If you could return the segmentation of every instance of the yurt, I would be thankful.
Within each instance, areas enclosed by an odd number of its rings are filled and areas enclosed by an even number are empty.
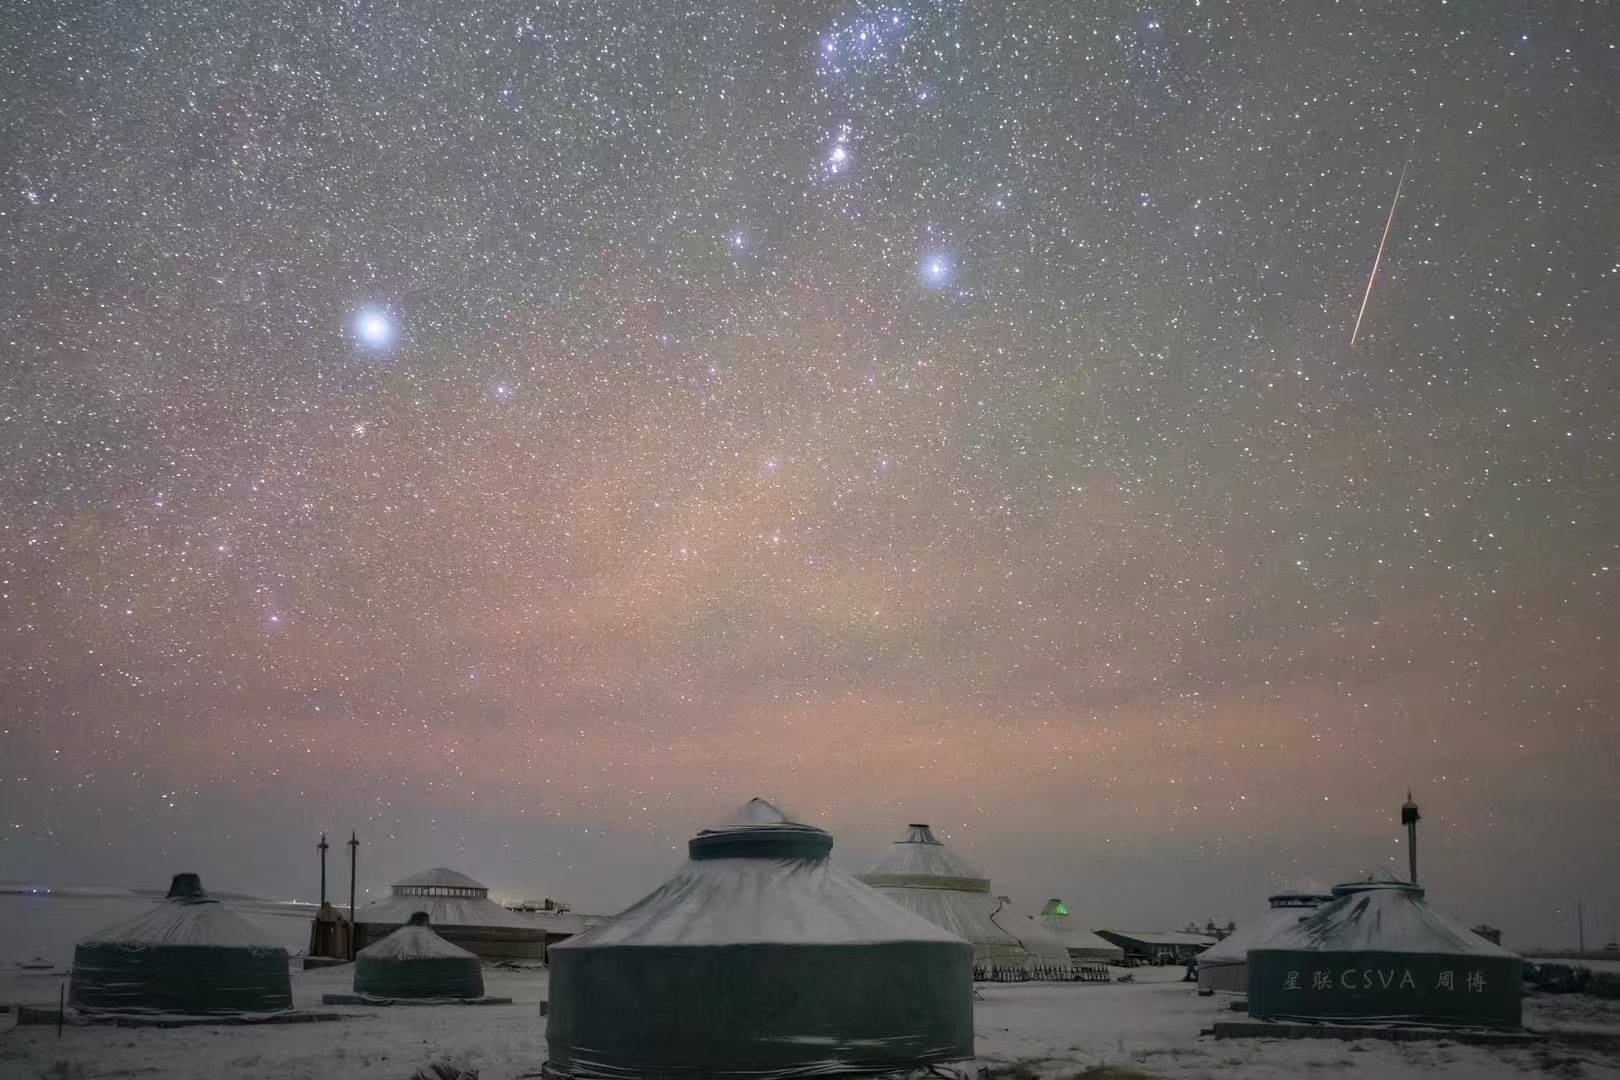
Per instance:
[[[547,1078],[689,1078],[725,1076],[772,1080],[791,1077],[880,1074],[973,1057],[971,949],[965,942],[828,864],[833,838],[821,829],[791,821],[769,804],[756,799],[730,825],[703,830],[688,843],[689,860],[670,880],[618,916],[556,945],[551,952]]]
[[[1009,902],[1003,909],[992,916],[997,923],[1006,927],[1029,955],[1032,963],[1048,969],[1071,968],[1073,964],[1065,942],[1056,934],[1039,923],[1033,915],[1015,914]],[[997,898],[1004,901],[1007,897]]]
[[[219,1016],[270,1013],[292,1008],[288,953],[204,891],[197,873],[175,874],[166,899],[138,917],[100,931],[76,946],[68,1003],[87,1014]]]
[[[1036,921],[1064,941],[1072,960],[1078,963],[1101,964],[1123,959],[1124,951],[1119,945],[1110,942],[1082,926],[1072,924],[1070,913],[1061,899],[1053,898],[1048,900]]]
[[[1515,1029],[1521,1026],[1521,958],[1430,909],[1423,888],[1403,881],[1361,881],[1334,887],[1333,900],[1247,953],[1249,1013],[1259,1019],[1489,1026]]]
[[[904,907],[972,944],[974,969],[1013,968],[1030,963],[1030,953],[1008,928],[1014,915],[1007,910],[1004,924],[991,917],[1001,906],[991,892],[991,879],[936,838],[928,824],[912,823],[875,867],[857,877]]]
[[[359,908],[355,918],[356,949],[365,949],[407,924],[413,913],[424,911],[440,937],[481,957],[544,959],[546,947],[546,929],[527,914],[510,911],[488,898],[488,887],[465,874],[439,866],[407,877],[392,884],[391,895]]]
[[[353,988],[356,993],[380,998],[478,998],[483,996],[484,987],[481,962],[475,954],[447,941],[432,930],[427,912],[414,912],[405,925],[378,942],[359,951],[355,960]]]
[[[1262,946],[1280,932],[1290,929],[1324,903],[1334,899],[1330,894],[1298,892],[1272,894],[1268,899],[1268,908],[1240,926],[1231,934],[1198,955],[1198,980],[1200,989],[1242,993],[1247,991],[1247,956],[1250,949]]]

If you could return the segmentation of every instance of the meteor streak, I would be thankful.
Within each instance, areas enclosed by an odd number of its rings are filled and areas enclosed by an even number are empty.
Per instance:
[[[1381,261],[1382,255],[1393,220],[1410,162],[1409,159],[1403,168],[1380,242],[1360,309],[1353,329],[1350,345],[1354,345],[1366,310]]]

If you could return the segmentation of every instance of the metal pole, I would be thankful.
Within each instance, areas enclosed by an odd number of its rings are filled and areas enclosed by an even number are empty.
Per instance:
[[[349,960],[353,961],[356,947],[357,927],[355,921],[356,868],[358,841],[355,833],[351,830],[351,839],[348,843],[351,854],[351,875],[349,909],[350,921]]]
[[[1577,907],[1579,954],[1584,958],[1585,949],[1584,938],[1584,916],[1581,902],[1577,901]]]
[[[1409,840],[1409,880],[1416,885],[1418,880],[1417,869],[1417,833],[1416,822],[1408,824]]]
[[[318,846],[320,857],[320,903],[323,907],[327,901],[326,857],[329,846],[325,833],[322,832]]]
[[[60,987],[59,994],[59,1006],[57,1032],[59,1039],[62,1037],[65,1008],[65,983]]]

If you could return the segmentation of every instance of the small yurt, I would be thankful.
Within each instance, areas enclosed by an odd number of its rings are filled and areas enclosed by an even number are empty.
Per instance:
[[[1390,1022],[1520,1028],[1522,959],[1429,908],[1421,886],[1394,880],[1354,882],[1333,888],[1334,899],[1247,953],[1249,1013],[1259,1019],[1334,1022]]]
[[[544,959],[546,950],[546,929],[531,916],[506,909],[488,897],[488,887],[467,875],[449,868],[437,867],[401,879],[391,886],[391,895],[363,906],[355,915],[355,947],[363,950],[404,926],[415,912],[425,911],[437,933],[446,940],[482,957]]]
[[[972,944],[975,970],[1012,969],[1029,963],[1031,954],[1008,928],[1014,916],[992,895],[990,878],[937,839],[928,824],[912,823],[873,869],[856,876],[912,912]],[[1005,924],[991,916],[1003,907]]]
[[[359,951],[355,960],[353,989],[358,994],[387,998],[480,998],[484,992],[481,960],[476,955],[447,941],[431,928],[428,913],[419,911],[413,914],[405,925],[378,942]]]
[[[1328,894],[1297,892],[1284,892],[1268,897],[1268,908],[1243,924],[1225,938],[1198,955],[1199,989],[1242,993],[1247,991],[1247,956],[1250,949],[1262,946],[1278,933],[1289,929],[1334,897]]]
[[[75,1009],[90,1014],[217,1016],[272,1013],[292,1008],[288,953],[204,891],[197,873],[175,874],[166,899],[142,915],[95,933],[76,946],[68,1000]]]
[[[965,942],[828,864],[834,838],[819,828],[794,822],[763,800],[755,800],[730,825],[703,830],[688,843],[689,860],[671,879],[623,913],[556,945],[551,952],[547,1077],[777,1077],[857,1075],[914,1069],[973,1057],[971,949]]]
[[[1072,960],[1077,963],[1100,964],[1122,960],[1125,952],[1121,947],[1078,925],[1073,924],[1068,909],[1060,898],[1051,898],[1035,921],[1064,941]]]

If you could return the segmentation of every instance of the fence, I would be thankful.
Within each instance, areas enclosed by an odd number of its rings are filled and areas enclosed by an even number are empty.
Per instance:
[[[1035,982],[1111,982],[1111,976],[1105,965],[1024,964],[1003,966],[997,965],[988,967],[976,966],[973,971],[974,982],[1012,983]]]

